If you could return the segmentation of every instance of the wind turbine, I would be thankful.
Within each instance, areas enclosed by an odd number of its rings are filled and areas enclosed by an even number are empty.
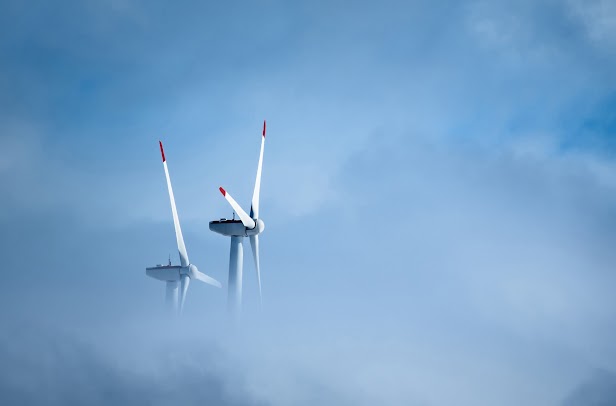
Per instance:
[[[210,230],[223,235],[231,237],[228,290],[228,302],[230,310],[237,312],[241,306],[243,263],[243,237],[249,237],[256,268],[256,272],[259,292],[259,298],[261,302],[261,289],[259,255],[259,235],[265,228],[264,222],[259,217],[259,201],[262,167],[266,129],[266,123],[264,120],[262,134],[260,154],[258,164],[254,190],[252,200],[250,215],[246,213],[224,188],[220,187],[219,190],[239,216],[239,220],[220,219],[209,223]]]
[[[181,313],[183,309],[189,284],[192,278],[220,288],[221,284],[216,280],[204,274],[198,270],[196,266],[190,263],[184,241],[178,216],[173,192],[166,160],[162,143],[159,141],[160,148],[167,184],[170,200],[174,224],[177,243],[180,259],[180,265],[171,265],[171,259],[167,265],[158,265],[154,267],[146,268],[146,274],[151,277],[166,282],[166,300],[168,304],[172,309],[177,310],[179,305],[179,312]],[[178,285],[180,285],[180,293],[178,301]]]

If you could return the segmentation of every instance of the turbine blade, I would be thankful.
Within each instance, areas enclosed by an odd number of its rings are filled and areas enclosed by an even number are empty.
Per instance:
[[[182,275],[181,280],[181,288],[180,297],[179,310],[180,314],[182,313],[185,301],[188,288],[190,283],[190,279],[192,279],[187,275]]]
[[[258,235],[250,235],[250,242],[256,269],[256,273],[258,285],[259,293],[259,300],[261,305],[262,299],[261,287],[260,272],[259,249],[259,240]]]
[[[197,270],[191,269],[190,272],[190,278],[193,278],[200,281],[214,286],[220,288],[222,287],[221,283],[219,282],[215,279]]]
[[[170,199],[173,218],[176,236],[177,243],[181,264],[181,266],[185,267],[190,263],[188,257],[177,212],[176,205],[173,192],[166,160],[162,143],[163,142],[159,141],[160,147],[163,163],[168,189]]]
[[[220,187],[219,189],[220,191],[229,203],[240,218],[244,226],[250,229],[254,228],[256,224],[254,220],[248,215],[234,199],[226,192],[224,188]]]
[[[252,200],[250,217],[254,219],[259,218],[259,207],[260,193],[261,179],[263,158],[265,137],[266,133],[266,121],[264,120],[263,126],[263,130],[262,134],[260,154],[258,164],[256,177],[254,190]]]

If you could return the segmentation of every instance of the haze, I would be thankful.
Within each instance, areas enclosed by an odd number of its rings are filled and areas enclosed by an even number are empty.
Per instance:
[[[616,284],[614,244],[616,240],[616,3],[605,0],[529,1],[232,2],[225,2],[112,0],[33,2],[6,0],[0,4],[0,197],[0,404],[14,404],[424,405],[616,405]],[[217,188],[223,185],[242,206],[250,205],[263,119],[269,124],[261,190],[261,211],[268,224],[260,238],[263,309],[259,310],[254,267],[247,253],[244,265],[244,307],[239,327],[227,323],[226,290],[192,283],[181,320],[165,316],[163,284],[145,276],[145,267],[178,259],[158,140],[163,141],[187,248],[200,270],[227,284],[229,239],[208,231],[208,221],[233,215]]]

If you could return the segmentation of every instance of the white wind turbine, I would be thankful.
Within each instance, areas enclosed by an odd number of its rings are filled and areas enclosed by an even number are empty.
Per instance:
[[[264,120],[260,153],[250,214],[246,213],[234,199],[220,186],[220,191],[238,215],[241,220],[231,220],[223,219],[209,222],[210,230],[223,235],[231,237],[228,289],[229,308],[236,313],[241,307],[243,263],[243,237],[249,237],[255,263],[259,293],[259,298],[261,302],[261,289],[259,255],[259,235],[265,228],[264,222],[259,217],[259,201],[262,167],[266,129],[266,124]]]
[[[171,265],[171,261],[166,265],[158,265],[154,267],[146,268],[146,275],[166,282],[166,300],[169,306],[175,310],[179,307],[179,312],[182,312],[189,284],[192,278],[220,288],[221,284],[217,281],[199,271],[196,266],[190,263],[185,245],[179,220],[167,165],[162,143],[159,141],[162,158],[170,200],[180,261],[181,265]],[[181,285],[180,297],[178,302],[178,285]]]

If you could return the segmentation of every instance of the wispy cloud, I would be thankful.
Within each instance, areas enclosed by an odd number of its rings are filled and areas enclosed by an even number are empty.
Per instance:
[[[49,322],[66,331],[98,332],[113,344],[80,335],[3,330],[1,392],[20,402],[97,403],[188,402],[291,404],[571,404],[604,389],[585,383],[596,369],[606,371],[595,380],[608,385],[613,370],[615,302],[613,297],[616,185],[614,154],[614,49],[609,2],[399,2],[343,4],[339,2],[228,4],[97,1],[85,3],[69,1],[37,6],[11,2],[0,5],[0,187],[0,254],[4,268],[0,312],[13,320],[31,320],[35,330],[45,332]],[[143,267],[165,260],[175,245],[157,142],[163,139],[191,260],[224,282],[228,263],[228,241],[208,232],[207,220],[229,216],[229,208],[216,191],[223,184],[242,202],[249,202],[254,180],[261,120],[268,119],[262,192],[264,313],[257,313],[252,264],[245,258],[245,338],[208,334],[224,330],[225,292],[194,286],[186,310],[195,341],[209,336],[221,353],[164,350],[164,346],[194,345],[181,334],[149,346],[150,337],[119,331],[163,310],[163,286],[144,277]],[[241,374],[203,366],[236,361]],[[239,377],[243,386],[237,397],[228,388]],[[15,337],[30,337],[32,352]],[[134,343],[136,356],[129,351],[120,341]],[[186,380],[193,398],[179,391]]]

